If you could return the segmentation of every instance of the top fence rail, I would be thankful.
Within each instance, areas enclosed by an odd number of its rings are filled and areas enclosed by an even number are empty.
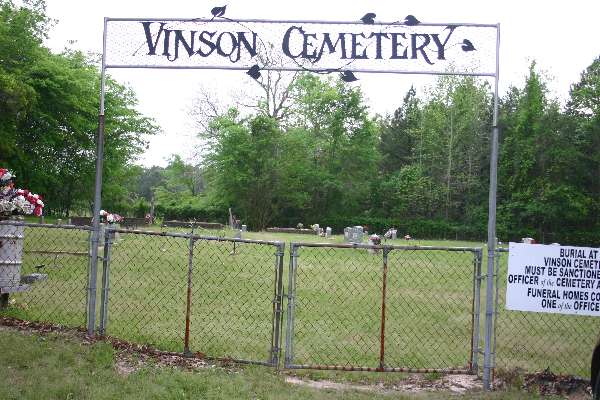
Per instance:
[[[106,231],[139,235],[172,237],[211,241],[233,242],[255,244],[261,244],[279,246],[284,243],[280,241],[271,241],[247,239],[225,237],[210,235],[199,235],[191,233],[166,232],[162,232],[139,230],[135,230],[116,228],[110,228]]]
[[[11,220],[7,220],[5,221],[0,221],[0,225],[14,225],[19,226],[43,228],[56,229],[66,229],[92,231],[94,227],[88,226],[82,226],[62,224],[59,225],[55,224],[50,224],[32,223],[23,221]]]
[[[331,243],[320,243],[298,242],[292,242],[291,247],[313,247],[336,248],[351,248],[374,249],[381,250],[385,249],[390,250],[427,250],[431,251],[438,250],[442,251],[475,252],[483,251],[481,247],[456,247],[434,246],[417,246],[395,245],[377,245],[354,243],[341,244]]]
[[[131,22],[136,21],[164,21],[168,22],[179,21],[202,22],[232,22],[230,21],[245,23],[262,23],[266,24],[273,23],[281,23],[290,24],[295,23],[318,24],[343,25],[364,25],[360,20],[350,21],[311,20],[280,20],[258,19],[225,19],[223,20],[207,18],[158,18],[154,17],[148,18],[135,18],[113,17],[106,17],[106,21],[127,21]],[[499,24],[458,22],[450,23],[440,23],[420,22],[419,25],[424,26],[439,26],[439,27],[451,25],[470,27],[491,28],[499,28]],[[395,25],[402,26],[401,21],[387,22],[374,21],[372,25]]]

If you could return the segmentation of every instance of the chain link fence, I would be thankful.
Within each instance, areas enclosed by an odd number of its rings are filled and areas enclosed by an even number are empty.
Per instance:
[[[480,291],[482,249],[292,243],[289,271],[284,283],[283,265],[284,245],[279,242],[256,241],[179,233],[108,230],[99,252],[97,321],[101,333],[171,351],[278,366],[284,318],[286,323],[284,367],[392,371],[478,371],[483,340],[484,291]],[[91,227],[33,224],[3,220],[0,225],[0,297],[7,302],[0,315],[79,328],[86,326],[89,283]],[[495,333],[493,346],[494,364],[497,372],[516,369],[531,372],[543,370],[588,377],[591,352],[600,331],[600,324],[595,317],[511,311],[505,309],[507,248],[497,252]]]
[[[291,246],[291,266],[289,284],[285,367],[291,368],[305,368],[350,370],[475,372],[477,368],[479,338],[479,279],[474,278],[480,274],[481,249],[297,243]]]
[[[496,267],[496,287],[495,348],[495,365],[498,374],[504,371],[518,369],[528,372],[542,371],[548,369],[554,373],[574,375],[589,378],[592,351],[598,339],[600,331],[600,321],[597,317],[573,315],[527,312],[509,310],[505,308],[508,263],[508,248],[502,248],[497,250]]]
[[[86,327],[86,307],[87,299],[90,240],[91,228],[62,225],[27,224],[9,221],[0,222],[0,291],[8,304],[2,314],[32,321],[53,323],[71,327]]]

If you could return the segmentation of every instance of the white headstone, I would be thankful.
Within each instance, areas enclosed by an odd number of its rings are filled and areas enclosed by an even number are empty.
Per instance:
[[[327,239],[328,238],[331,237],[332,233],[332,229],[331,227],[327,227],[325,233],[326,231],[325,235]]]
[[[316,235],[320,235],[321,231],[321,229],[319,225],[320,224],[314,224],[313,226],[312,224],[312,229],[315,231]]]
[[[397,230],[393,228],[390,228],[384,235],[384,236],[386,239],[390,239],[395,240],[397,237]]]
[[[351,228],[349,228],[349,237],[348,241],[352,243],[362,243],[363,239],[363,227],[361,226],[355,226]]]

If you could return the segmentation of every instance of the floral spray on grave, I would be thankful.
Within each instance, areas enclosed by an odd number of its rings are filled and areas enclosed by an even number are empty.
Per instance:
[[[22,220],[22,216],[27,215],[41,216],[44,205],[41,196],[32,193],[28,190],[15,187],[15,174],[4,168],[0,168],[0,307],[7,305],[9,293],[23,291],[29,288],[28,283],[32,283],[37,280],[45,279],[47,275],[39,274],[33,274],[26,277],[21,277],[21,270],[23,251],[24,227],[22,223],[15,223],[14,220]]]
[[[100,237],[101,243],[104,239],[105,229],[106,224],[113,228],[120,228],[120,224],[124,218],[120,215],[115,213],[111,213],[104,210],[100,210],[99,214],[100,218]],[[118,231],[114,235],[114,241],[116,242],[120,240],[120,235]]]
[[[29,215],[41,216],[44,205],[41,196],[30,192],[29,190],[15,188],[14,181],[16,177],[12,172],[4,168],[0,168],[0,218],[4,217],[5,219],[10,216]]]

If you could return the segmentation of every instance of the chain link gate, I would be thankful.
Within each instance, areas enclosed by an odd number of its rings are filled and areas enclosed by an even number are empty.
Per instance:
[[[482,248],[425,247],[417,246],[381,246],[358,244],[336,244],[292,243],[288,281],[287,325],[284,368],[361,371],[477,373],[480,350],[480,295]]]
[[[99,333],[109,334],[138,343],[146,343],[167,351],[182,351],[185,355],[247,363],[277,366],[279,362],[282,307],[281,303],[284,242],[239,239],[188,234],[107,229],[104,240]]]

